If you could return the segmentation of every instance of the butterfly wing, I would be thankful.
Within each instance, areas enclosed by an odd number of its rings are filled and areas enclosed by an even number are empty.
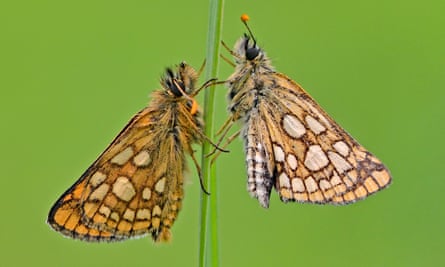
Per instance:
[[[245,142],[244,147],[245,147],[247,174],[247,189],[251,196],[257,198],[260,203],[263,207],[268,207],[271,189],[274,185],[274,181],[273,179],[275,164],[271,160],[273,156],[272,152],[272,145],[270,141],[270,131],[267,122],[261,114],[259,114],[259,110],[252,110],[245,124],[242,135]]]
[[[86,187],[86,179],[81,178],[70,188],[63,194],[51,209],[47,221],[50,226],[55,230],[70,238],[79,239],[87,241],[108,241],[115,240],[115,238],[111,232],[107,231],[100,231],[94,228],[92,228],[82,222],[82,216],[80,208],[81,198]]]
[[[274,72],[262,76],[262,90],[264,97],[258,100],[257,109],[253,111],[248,118],[245,131],[248,172],[248,189],[260,202],[262,206],[267,207],[271,188],[270,184],[274,184],[283,202],[292,201],[315,203],[347,204],[366,197],[386,187],[391,181],[391,176],[385,166],[373,155],[359,144],[326,113],[300,86],[284,75]]]
[[[161,109],[155,108],[146,108],[134,117],[119,135],[72,187],[65,192],[51,209],[47,222],[56,230],[67,236],[87,241],[116,241],[151,233],[155,240],[168,240],[170,234],[169,230],[180,208],[183,191],[184,153],[173,135],[169,134],[173,110],[167,105]]]

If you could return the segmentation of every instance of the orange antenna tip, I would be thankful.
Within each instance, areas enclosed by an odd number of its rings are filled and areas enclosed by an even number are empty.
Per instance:
[[[240,18],[243,24],[244,24],[253,40],[256,45],[256,39],[255,39],[253,34],[248,24],[247,25],[247,21],[251,18],[246,14],[242,14]]]
[[[245,24],[250,18],[247,14],[242,14],[240,18]]]

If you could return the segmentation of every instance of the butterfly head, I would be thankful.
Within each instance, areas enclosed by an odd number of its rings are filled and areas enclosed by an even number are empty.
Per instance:
[[[251,66],[253,71],[260,71],[261,68],[269,68],[270,63],[265,53],[257,44],[257,42],[247,22],[250,18],[245,14],[241,15],[241,20],[245,26],[248,32],[244,36],[239,39],[235,45],[234,51],[236,63],[244,68]]]
[[[257,72],[261,72],[265,71],[274,70],[270,63],[270,61],[266,54],[257,44],[255,39],[250,35],[245,34],[244,36],[239,39],[236,43],[234,47],[234,56],[237,68],[244,73]]]
[[[195,70],[184,62],[183,62],[178,65],[176,72],[170,68],[167,69],[163,78],[161,78],[161,83],[164,88],[167,92],[169,94],[176,97],[188,96],[193,93],[198,76]]]
[[[185,105],[189,108],[190,114],[195,115],[199,115],[199,107],[196,101],[193,97],[198,91],[194,88],[199,76],[195,70],[190,66],[184,62],[181,62],[177,67],[175,71],[168,67],[165,74],[161,79],[161,84],[165,91],[165,93],[170,101],[175,102],[180,102],[184,101]]]

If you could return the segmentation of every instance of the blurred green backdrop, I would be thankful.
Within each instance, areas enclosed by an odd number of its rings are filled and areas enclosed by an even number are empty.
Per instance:
[[[296,80],[342,125],[359,141],[378,156],[391,170],[394,180],[390,188],[354,205],[339,207],[281,203],[274,192],[269,210],[264,210],[246,191],[246,180],[241,141],[237,140],[230,147],[231,153],[220,157],[218,165],[221,266],[437,266],[443,263],[445,235],[444,176],[445,34],[444,2],[440,0],[412,1],[381,0],[371,1],[303,1],[287,0],[265,1],[226,1],[224,12],[223,39],[230,45],[246,31],[239,20],[240,14],[246,12],[260,45],[267,51],[277,69]],[[90,244],[64,238],[46,225],[45,220],[50,206],[87,168],[133,115],[149,101],[148,94],[159,86],[158,81],[165,68],[184,60],[198,68],[205,57],[208,11],[208,1],[191,0],[187,1],[24,1],[0,2],[0,84],[1,148],[0,159],[3,174],[1,179],[0,266],[196,266],[198,258],[199,184],[194,169],[190,174],[183,208],[173,228],[173,242],[156,246],[147,238],[118,243]],[[226,118],[225,88],[217,87],[217,126]],[[225,79],[233,69],[222,61],[219,78]]]

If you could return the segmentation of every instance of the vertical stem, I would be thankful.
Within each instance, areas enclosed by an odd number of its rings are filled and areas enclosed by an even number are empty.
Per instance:
[[[219,266],[219,256],[217,218],[217,186],[215,176],[216,170],[214,164],[210,166],[210,158],[204,156],[211,152],[212,146],[205,141],[202,148],[202,159],[201,163],[203,176],[206,188],[210,190],[210,197],[201,191],[201,226],[200,233],[199,264],[200,267],[209,266],[215,267]],[[223,0],[210,0],[209,13],[209,21],[205,74],[206,80],[217,77],[218,72],[219,52],[221,37]],[[214,88],[213,86],[205,90],[204,111],[204,115],[205,127],[204,131],[207,136],[213,139],[214,127]]]

